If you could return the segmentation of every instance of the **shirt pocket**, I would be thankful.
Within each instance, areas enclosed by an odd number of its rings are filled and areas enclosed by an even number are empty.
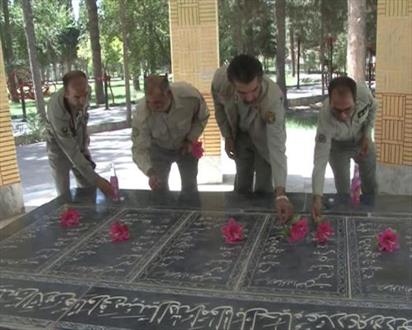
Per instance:
[[[156,139],[164,139],[166,136],[167,138],[168,130],[166,125],[167,124],[160,120],[159,120],[155,122],[154,122],[150,125],[151,127],[152,136]]]

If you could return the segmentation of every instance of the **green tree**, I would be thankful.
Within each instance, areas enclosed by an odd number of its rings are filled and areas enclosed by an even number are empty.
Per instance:
[[[103,89],[103,83],[101,78],[103,74],[101,56],[100,36],[99,27],[98,12],[96,0],[86,0],[87,9],[88,15],[88,28],[89,32],[92,51],[93,69],[93,74],[95,82],[95,88],[96,104],[103,104],[105,101],[105,97]]]
[[[365,81],[366,53],[366,44],[367,40],[366,33],[366,0],[348,0],[348,37],[347,60],[348,73],[355,81]]]
[[[36,100],[36,107],[41,121],[46,121],[45,106],[42,91],[40,71],[40,67],[38,61],[36,51],[36,40],[34,30],[33,15],[30,0],[22,0],[22,6],[24,18],[25,26],[25,31],[30,62],[31,73],[35,92]]]
[[[11,98],[13,102],[19,102],[17,91],[17,84],[15,78],[13,74],[14,68],[14,55],[12,41],[11,42],[12,28],[10,23],[9,4],[9,0],[2,0],[2,11],[4,20],[1,23],[1,41],[3,49],[3,53],[5,58],[5,67],[8,79],[8,87],[10,92]]]

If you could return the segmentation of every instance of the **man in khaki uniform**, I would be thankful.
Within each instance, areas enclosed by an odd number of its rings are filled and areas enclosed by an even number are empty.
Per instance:
[[[168,179],[172,163],[177,162],[181,178],[183,192],[197,192],[198,159],[193,156],[191,152],[192,143],[198,140],[208,121],[209,113],[205,102],[199,91],[189,84],[182,82],[169,84],[167,76],[159,76],[153,75],[146,78],[145,83],[145,97],[140,101],[134,114],[132,125],[132,138],[133,144],[132,149],[133,159],[139,169],[149,177],[149,185],[152,190],[169,190]]]
[[[319,115],[314,156],[314,166],[312,178],[313,202],[313,208],[312,212],[315,219],[321,216],[321,198],[323,191],[325,170],[328,160],[333,171],[337,193],[344,198],[350,195],[350,159],[353,158],[359,165],[362,192],[365,196],[373,199],[377,189],[376,178],[376,158],[375,147],[371,137],[371,131],[374,125],[376,109],[377,105],[371,93],[364,82],[357,83],[349,77],[338,77],[331,81],[328,88],[329,99],[325,101]]]
[[[79,187],[98,187],[105,194],[111,196],[113,193],[110,183],[99,175],[94,171],[95,165],[92,159],[88,148],[89,138],[87,131],[87,127],[88,115],[87,110],[89,102],[90,92],[86,75],[80,71],[70,71],[63,78],[63,83],[64,87],[51,96],[47,108],[47,120],[46,127],[48,156],[56,186],[58,194],[61,195],[69,193],[70,187],[70,170],[72,170]]]
[[[263,74],[262,65],[256,58],[248,55],[239,55],[234,58],[228,67],[223,66],[216,71],[212,83],[212,93],[214,101],[216,118],[222,135],[225,139],[225,149],[228,157],[235,160],[236,166],[235,191],[242,193],[258,192],[269,193],[273,192],[273,179],[275,183],[276,206],[280,220],[285,222],[293,213],[291,205],[285,193],[287,170],[287,161],[285,153],[286,134],[285,129],[285,112],[283,104],[283,96],[278,86]],[[253,191],[253,182],[255,173],[255,183]]]

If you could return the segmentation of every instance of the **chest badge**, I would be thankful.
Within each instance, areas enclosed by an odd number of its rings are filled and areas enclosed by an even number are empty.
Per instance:
[[[275,122],[276,118],[275,113],[268,111],[264,113],[264,118],[266,122],[266,123],[271,124]]]

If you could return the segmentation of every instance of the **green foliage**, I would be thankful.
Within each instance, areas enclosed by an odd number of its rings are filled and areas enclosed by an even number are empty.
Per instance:
[[[246,53],[256,56],[262,56],[268,58],[273,58],[276,50],[274,11],[274,2],[269,0],[221,0],[219,3],[219,26],[220,54],[221,62],[227,61],[237,54]]]
[[[121,21],[120,1],[114,0],[103,0],[101,4],[101,29],[105,46],[107,51],[104,56],[107,63],[115,64],[115,62],[122,63],[122,50],[118,41],[122,41],[122,28],[121,24],[127,24],[127,29],[129,36],[129,52],[130,68],[132,75],[140,75],[141,70],[147,73],[169,71],[170,67],[170,48],[168,8],[168,0],[156,0],[124,1],[126,16],[126,21]]]
[[[27,114],[27,127],[30,133],[25,136],[25,143],[34,143],[44,141],[45,137],[45,124],[40,118],[39,114],[37,113],[32,112]]]
[[[98,0],[103,65],[111,76],[123,76],[123,44],[122,27],[126,25],[128,34],[130,69],[134,81],[137,82],[141,73],[164,72],[171,70],[168,0]],[[301,40],[302,69],[319,70],[321,42],[325,49],[325,55],[329,55],[325,39],[329,35],[335,39],[333,54],[334,70],[344,71],[346,66],[347,0],[287,0],[287,30],[286,53],[289,59],[291,54],[290,33],[295,35],[295,51],[297,38]],[[87,28],[87,13],[84,0],[80,0],[79,17],[76,21],[69,5],[71,0],[32,0],[38,55],[44,72],[52,64],[69,64],[74,63],[77,68],[91,72],[92,61]],[[275,0],[218,0],[220,60],[225,63],[238,53],[247,53],[261,57],[267,69],[272,65],[276,51]],[[9,1],[10,23],[12,34],[12,48],[14,53],[13,66],[29,68],[20,1]],[[367,0],[367,45],[376,48],[376,12],[377,0]],[[3,18],[0,14],[0,27],[3,23]],[[119,8],[123,2],[124,8]]]

